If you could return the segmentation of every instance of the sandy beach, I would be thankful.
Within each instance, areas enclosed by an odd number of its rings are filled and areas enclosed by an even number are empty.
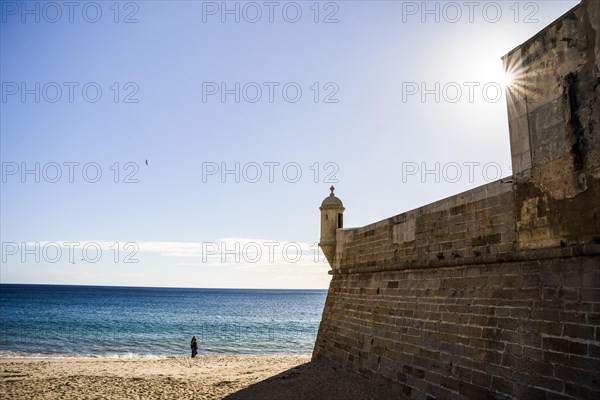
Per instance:
[[[371,399],[400,398],[397,389],[378,385],[357,375],[310,363],[310,356],[202,356],[194,359],[179,357],[160,359],[65,358],[61,359],[0,359],[0,399],[179,399],[331,399]]]

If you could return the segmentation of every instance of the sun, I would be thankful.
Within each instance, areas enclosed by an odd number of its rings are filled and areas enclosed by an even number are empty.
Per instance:
[[[508,71],[503,72],[498,78],[498,82],[503,88],[507,88],[512,86],[515,82],[515,80],[516,76],[514,72]]]
[[[487,85],[493,85],[504,90],[510,87],[515,82],[516,74],[512,69],[505,70],[502,62],[495,53],[493,54],[486,54],[480,55],[471,59],[467,59],[463,60],[463,65],[460,72],[465,78],[478,83],[482,86]]]

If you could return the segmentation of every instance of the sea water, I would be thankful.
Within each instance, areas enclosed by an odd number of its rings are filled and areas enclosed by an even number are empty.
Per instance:
[[[258,290],[114,287],[1,284],[0,289],[0,356],[7,357],[87,356],[102,357],[159,357],[189,355],[190,341],[194,335],[199,339],[199,354],[307,354],[312,352],[327,292],[323,290]]]

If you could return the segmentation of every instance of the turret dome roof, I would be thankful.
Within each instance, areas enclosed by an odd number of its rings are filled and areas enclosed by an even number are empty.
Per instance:
[[[324,199],[321,205],[321,208],[344,208],[342,202],[339,198],[334,195],[334,191],[335,189],[332,185],[330,189],[332,191],[331,192],[329,196]]]

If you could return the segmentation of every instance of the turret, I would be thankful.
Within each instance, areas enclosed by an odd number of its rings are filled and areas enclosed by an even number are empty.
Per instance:
[[[323,200],[320,208],[321,214],[321,233],[319,245],[321,248],[329,264],[333,266],[335,256],[336,244],[336,230],[343,227],[343,213],[345,209],[341,200],[334,195],[335,188],[331,186],[331,192],[329,196]]]

